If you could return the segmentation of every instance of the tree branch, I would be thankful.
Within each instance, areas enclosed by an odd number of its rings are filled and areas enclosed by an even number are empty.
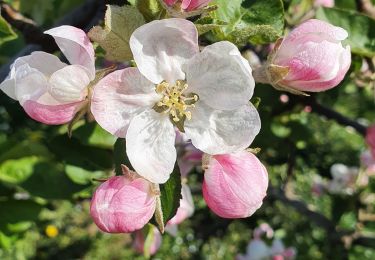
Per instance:
[[[17,19],[17,13],[10,13],[13,11],[9,8],[4,11],[6,13],[8,21],[16,28],[20,30],[24,35],[32,44],[28,44],[7,63],[0,68],[0,82],[3,81],[9,72],[10,65],[19,57],[31,54],[31,52],[40,50],[48,52],[52,52],[58,50],[57,46],[51,37],[42,33],[40,29],[31,23],[27,24],[26,20],[22,19]],[[109,2],[104,0],[86,0],[86,2],[69,13],[57,22],[54,26],[56,27],[62,25],[71,25],[87,31],[99,22],[104,17],[105,9],[105,4]],[[28,35],[36,32],[37,37],[30,35]]]
[[[300,97],[300,99],[299,99],[302,104],[310,106],[312,108],[312,112],[314,112],[324,116],[329,119],[333,119],[334,120],[338,123],[345,126],[350,126],[354,128],[357,132],[364,136],[366,135],[366,126],[363,125],[354,120],[348,118],[338,112],[333,110],[318,103],[315,99],[316,98],[309,96],[311,97]]]

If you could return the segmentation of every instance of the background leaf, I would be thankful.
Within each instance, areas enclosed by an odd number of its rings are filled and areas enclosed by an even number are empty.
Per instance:
[[[375,56],[375,21],[369,17],[352,10],[345,10],[333,8],[320,8],[317,12],[316,16],[318,19],[326,21],[332,24],[343,28],[349,32],[349,38],[343,43],[349,44],[353,53],[369,57]]]

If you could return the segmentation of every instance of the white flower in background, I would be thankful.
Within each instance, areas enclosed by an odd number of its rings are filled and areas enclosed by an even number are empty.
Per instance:
[[[347,167],[346,165],[337,163],[339,164],[333,164],[330,169],[331,173],[333,179],[329,182],[328,186],[328,190],[330,193],[337,194],[353,194],[355,187],[356,181],[359,174],[359,169],[356,167]]]
[[[112,73],[100,81],[94,89],[91,108],[93,114],[98,123],[109,132],[119,137],[127,137],[127,154],[134,169],[145,178],[155,183],[165,183],[173,169],[176,161],[175,136],[175,127],[185,133],[195,147],[208,154],[223,154],[236,152],[248,147],[260,130],[260,120],[257,110],[249,103],[255,85],[248,62],[244,59],[236,46],[229,42],[219,42],[206,47],[199,53],[197,29],[192,22],[182,19],[166,19],[151,22],[137,29],[130,38],[130,46],[138,68],[129,68]]]

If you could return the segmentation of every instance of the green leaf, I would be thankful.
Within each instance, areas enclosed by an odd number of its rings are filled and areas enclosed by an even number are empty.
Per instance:
[[[180,200],[182,197],[181,192],[182,188],[181,181],[181,174],[177,162],[176,163],[174,169],[169,179],[166,183],[160,185],[160,195],[161,207],[163,215],[163,221],[165,225],[172,217],[174,217],[180,204]]]
[[[115,143],[116,139],[117,138],[112,135],[99,126],[96,122],[91,122],[93,123],[87,123],[81,126],[74,130],[72,136],[77,138],[82,144],[86,145],[112,149],[112,148]]]
[[[130,49],[129,42],[131,34],[139,27],[145,23],[145,21],[141,13],[135,7],[126,5],[121,7],[108,4],[105,16],[105,23],[104,28],[96,26],[91,29],[88,34],[91,39],[99,44],[106,52],[106,58],[115,61],[124,61],[132,59],[132,53]]]
[[[76,166],[70,165],[66,165],[65,167],[65,171],[67,175],[74,183],[84,185],[92,183],[92,179],[99,179],[105,177],[105,173],[101,171],[88,171],[82,168]]]
[[[199,35],[201,35],[213,30],[218,29],[219,29],[227,24],[226,23],[222,21],[212,19],[211,17],[207,16],[205,16],[195,21],[195,24],[197,28]]]
[[[136,3],[137,1],[136,5],[138,9],[142,14],[146,20],[148,22],[158,19],[162,16],[165,11],[161,5],[160,6],[159,0],[137,0]]]
[[[8,226],[10,224],[15,224],[27,221],[37,221],[39,214],[42,209],[41,205],[33,201],[27,200],[8,200],[6,201],[0,201],[0,230],[9,231]]]
[[[46,199],[71,199],[75,193],[85,189],[88,185],[79,185],[72,182],[65,173],[63,166],[52,162],[40,161],[33,165],[33,173],[28,179],[23,182],[20,186],[34,196],[40,197]]]
[[[126,142],[124,138],[118,138],[115,143],[114,149],[114,153],[115,169],[116,175],[123,175],[121,165],[122,164],[126,165],[129,169],[134,170],[131,165],[126,153]]]
[[[78,166],[85,169],[90,170],[105,170],[112,169],[113,163],[112,153],[110,150],[96,147],[89,146],[81,144],[79,140],[74,137],[70,139],[67,135],[59,135],[48,142],[48,147],[51,152],[55,154],[59,161],[64,162],[68,164]]]
[[[0,155],[0,163],[9,159],[18,159],[23,157],[32,156],[37,156],[50,157],[50,153],[47,148],[43,145],[39,143],[34,141],[26,140],[20,142],[17,140],[10,140],[0,145],[0,149],[2,152]]]
[[[11,27],[4,18],[0,16],[0,45],[1,45],[5,42],[10,41],[17,38],[17,34],[13,31]]]
[[[316,16],[318,19],[326,21],[332,24],[343,28],[348,31],[349,37],[345,42],[344,40],[344,45],[349,44],[353,53],[369,57],[375,56],[375,21],[369,17],[352,10],[344,10],[333,8],[319,8],[316,14]]]
[[[39,161],[40,163],[40,158],[33,156],[31,157],[25,157],[21,159],[12,160],[8,160],[2,164],[0,166],[0,180],[6,182],[14,184],[20,184],[32,175],[34,171],[34,167]]]
[[[259,44],[264,44],[273,42],[282,36],[284,25],[284,10],[282,0],[270,0],[266,1],[262,0],[245,1],[239,0],[230,1],[222,0],[216,0],[212,3],[220,7],[212,14],[213,18],[227,23],[227,25],[215,30],[213,34],[218,40],[228,40],[238,45],[244,45],[248,43]]]

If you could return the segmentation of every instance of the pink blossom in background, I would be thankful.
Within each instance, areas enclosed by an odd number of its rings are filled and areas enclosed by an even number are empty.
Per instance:
[[[178,131],[176,131],[176,147],[178,156],[177,158],[177,162],[180,169],[181,176],[184,178],[187,178],[188,174],[196,167],[200,166],[202,164],[202,160],[203,152],[197,149],[192,145],[191,141],[186,138],[186,135],[183,134]]]
[[[289,71],[285,78],[276,84],[282,87],[294,89],[300,91],[318,92],[327,90],[336,86],[342,81],[350,66],[351,62],[351,55],[350,46],[343,47],[341,42],[348,37],[347,31],[342,28],[334,26],[326,22],[315,19],[311,19],[298,26],[287,35],[283,40],[280,45],[277,45],[272,57],[271,63],[278,66],[287,67]]]
[[[268,174],[265,168],[255,155],[246,151],[236,153],[211,156],[205,170],[203,184],[202,188],[203,196],[209,208],[217,215],[224,218],[243,218],[251,216],[261,205],[266,193],[268,186]]]
[[[18,100],[28,115],[35,120],[47,124],[55,125],[67,123],[71,121],[77,111],[85,105],[85,101],[88,94],[88,86],[95,77],[95,66],[94,49],[85,32],[75,27],[65,25],[48,30],[45,33],[53,36],[61,51],[72,65],[65,64],[59,60],[56,56],[40,51],[34,52],[30,55],[18,58],[12,65],[10,73],[6,79],[0,84],[0,89],[13,99]]]
[[[373,126],[368,127],[366,132],[366,136],[365,138],[366,142],[369,147],[372,154],[373,158],[375,158],[375,125],[371,125]]]
[[[146,233],[145,235],[143,230],[139,230],[134,233],[135,235],[133,243],[133,247],[138,253],[143,254],[144,254],[147,250],[150,255],[154,255],[158,250],[160,247],[162,243],[162,236],[158,229],[153,226],[149,228],[153,229],[152,230],[152,236],[151,238],[152,240],[148,248],[145,251],[145,242],[147,234]]]
[[[194,214],[194,204],[192,195],[189,186],[183,183],[182,188],[182,199],[180,199],[180,205],[174,217],[168,221],[167,225],[177,225],[181,223],[186,219],[190,217]]]
[[[211,0],[163,0],[167,5],[172,7],[176,5],[177,4],[179,4],[181,9],[185,11],[191,11],[207,6],[209,2],[213,1]]]
[[[91,201],[90,213],[95,223],[102,231],[110,233],[129,233],[140,229],[147,224],[154,214],[156,202],[156,197],[151,188],[151,183],[146,180],[135,175],[132,177],[123,175],[125,176],[115,176],[100,185],[96,190]]]
[[[372,154],[369,150],[365,150],[367,151],[362,152],[360,158],[361,163],[363,167],[364,167],[366,172],[371,175],[375,174],[375,160]]]
[[[251,239],[246,249],[246,255],[239,254],[236,256],[236,260],[263,260],[267,259],[278,260],[293,260],[297,253],[295,248],[291,247],[285,248],[284,243],[278,238],[273,238],[274,232],[272,228],[266,223],[263,223],[253,231],[253,239]],[[266,239],[272,239],[272,243],[270,247],[261,237],[262,233],[263,234],[267,234]]]
[[[335,3],[335,1],[333,0],[315,0],[314,5],[317,6],[330,7],[334,7]]]

